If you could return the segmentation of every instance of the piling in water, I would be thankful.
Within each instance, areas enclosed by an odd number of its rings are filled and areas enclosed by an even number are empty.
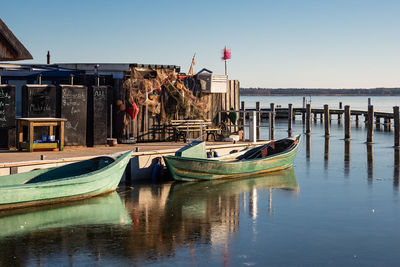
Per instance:
[[[329,105],[325,104],[324,107],[324,116],[325,132],[325,136],[328,137],[330,136],[330,118],[329,109]]]
[[[344,110],[345,124],[345,140],[350,139],[351,134],[350,119],[351,112],[350,110],[350,106],[346,105]]]
[[[394,127],[394,147],[398,148],[400,145],[400,130],[399,132],[400,123],[399,106],[394,106],[396,107],[393,107]]]
[[[373,105],[369,105],[368,107],[367,122],[367,143],[369,144],[373,142],[373,137],[374,123],[374,110]]]
[[[293,106],[292,104],[288,104],[288,135],[289,137],[292,136],[292,132],[293,120]]]
[[[308,104],[306,106],[306,134],[310,134],[311,132],[311,106],[312,105]]]

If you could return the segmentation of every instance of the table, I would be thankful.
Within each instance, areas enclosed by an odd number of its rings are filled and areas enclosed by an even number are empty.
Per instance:
[[[31,152],[35,149],[54,149],[58,148],[61,152],[64,147],[64,124],[67,119],[61,118],[56,118],[46,117],[44,118],[17,118],[18,148],[19,150],[26,149]],[[59,127],[59,142],[45,143],[34,143],[34,127],[38,127],[41,126],[49,126],[49,135],[54,135],[54,127]],[[25,142],[23,136],[23,126],[26,126],[28,129],[28,140],[29,141]]]

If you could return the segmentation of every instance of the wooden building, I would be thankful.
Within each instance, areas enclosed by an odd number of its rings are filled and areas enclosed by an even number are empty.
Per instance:
[[[20,117],[61,117],[67,119],[65,133],[65,146],[84,146],[105,145],[109,137],[128,140],[147,141],[161,141],[168,140],[167,130],[169,122],[158,113],[151,110],[147,103],[138,103],[139,114],[134,119],[127,115],[126,111],[121,108],[121,102],[129,109],[132,97],[126,86],[127,81],[133,78],[135,71],[139,70],[151,76],[155,73],[168,73],[173,74],[174,83],[180,75],[180,67],[175,65],[155,65],[131,63],[72,63],[50,64],[48,57],[48,64],[16,64],[4,63],[0,65],[0,148],[10,148],[16,146],[16,125],[15,118]],[[215,125],[218,120],[218,112],[222,110],[239,110],[239,81],[229,81],[222,75],[215,75],[210,71],[204,69],[196,75],[188,77],[201,85],[200,93],[193,94],[188,90],[186,96],[191,95],[192,100],[200,95],[204,98],[197,113],[202,113],[203,119],[212,121]],[[27,59],[32,59],[31,55],[0,18],[0,61],[11,61]],[[196,119],[197,117],[189,113],[176,112],[168,119]],[[145,77],[146,83],[154,82],[154,77]],[[158,89],[162,92],[165,85],[160,84]],[[35,138],[40,138],[41,130]]]
[[[33,59],[32,55],[29,52],[16,37],[3,21],[0,18],[0,61],[12,61],[29,59]]]

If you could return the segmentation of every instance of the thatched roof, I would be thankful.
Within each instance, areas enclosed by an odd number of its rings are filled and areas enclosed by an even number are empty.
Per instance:
[[[32,55],[29,52],[19,41],[16,37],[12,32],[0,18],[0,61],[12,61],[28,59],[33,59]]]

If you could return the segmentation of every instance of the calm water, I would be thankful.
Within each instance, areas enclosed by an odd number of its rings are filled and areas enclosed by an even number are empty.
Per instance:
[[[122,185],[117,193],[81,202],[9,212],[0,213],[0,266],[138,266],[145,265],[168,266],[382,266],[395,266],[400,260],[400,235],[399,152],[393,149],[393,133],[376,130],[373,146],[365,145],[366,133],[362,122],[358,128],[353,124],[351,142],[343,142],[343,126],[333,120],[330,139],[326,141],[323,136],[323,125],[313,123],[311,138],[303,136],[293,169],[263,177],[255,177],[243,180],[194,183],[133,184],[130,188]],[[286,121],[277,121],[277,138],[286,136]],[[296,120],[293,133],[303,133],[301,120]],[[267,136],[267,128],[261,134]]]

